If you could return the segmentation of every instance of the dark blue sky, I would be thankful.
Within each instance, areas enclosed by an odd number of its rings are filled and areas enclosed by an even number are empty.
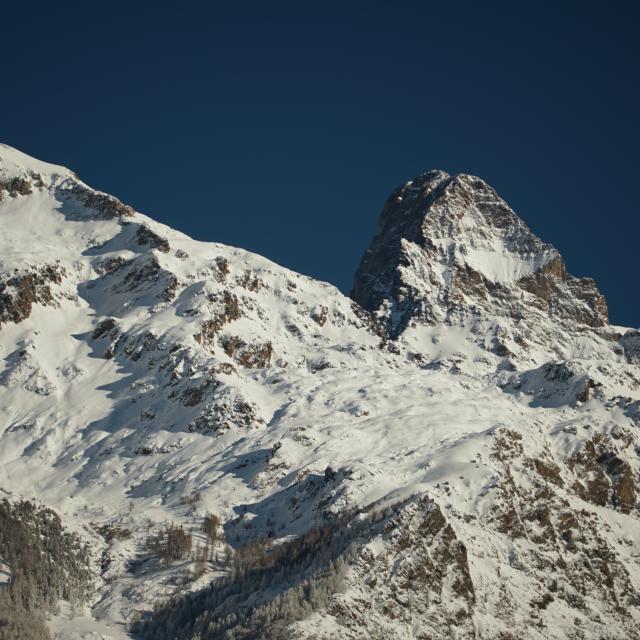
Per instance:
[[[177,3],[173,9],[139,3],[34,3],[21,10],[15,2],[3,7],[0,140],[43,159],[71,167],[88,183],[118,196],[140,210],[195,237],[242,246],[296,270],[329,281],[348,292],[359,258],[372,236],[383,201],[396,185],[431,167],[479,175],[491,183],[538,234],[561,250],[572,274],[594,276],[609,301],[612,322],[640,326],[638,176],[640,52],[637,3],[481,3],[263,3]]]

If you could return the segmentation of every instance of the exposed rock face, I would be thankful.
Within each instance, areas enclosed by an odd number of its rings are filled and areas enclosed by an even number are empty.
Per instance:
[[[105,219],[126,218],[134,216],[134,209],[128,205],[123,204],[120,200],[111,195],[91,189],[80,183],[75,183],[68,190],[67,188],[61,189],[61,193],[64,197],[68,194],[76,201],[82,203],[86,208],[95,212],[95,219]]]
[[[0,324],[8,322],[19,323],[30,316],[33,304],[51,305],[55,303],[51,285],[60,284],[66,272],[63,266],[58,264],[52,264],[42,266],[29,271],[20,271],[10,275],[0,282]]]
[[[194,335],[195,340],[203,346],[212,344],[215,337],[225,325],[241,318],[242,316],[237,296],[228,290],[224,290],[221,295],[213,294],[209,295],[209,300],[212,304],[213,317],[203,321],[201,324],[201,330],[198,334]],[[225,349],[229,355],[233,355],[234,348],[229,354],[229,348],[225,347]]]
[[[490,513],[479,517],[479,527],[497,530],[498,536],[509,540],[511,566],[520,575],[520,586],[528,585],[519,594],[503,583],[497,590],[497,618],[503,626],[503,635],[489,635],[502,638],[543,637],[572,638],[610,638],[602,615],[615,623],[622,637],[635,634],[635,611],[640,595],[633,571],[623,560],[625,554],[612,539],[607,537],[598,516],[567,499],[560,468],[545,457],[532,460],[523,455],[527,444],[521,434],[508,429],[503,429],[496,433],[493,456],[500,462],[498,468],[500,493]],[[613,472],[613,504],[626,514],[629,505],[618,502],[620,481],[615,478],[616,469],[620,469],[628,483],[622,491],[630,498],[632,490],[631,469],[625,476],[625,463],[614,455],[610,463],[607,455],[599,456],[597,452],[602,447],[611,451],[612,444],[609,438],[600,437],[588,442],[584,450],[570,460],[567,466],[579,480],[574,482],[583,500],[604,506],[611,505],[612,486],[607,476]],[[583,636],[575,636],[561,628],[554,612],[560,608],[566,608],[574,613],[573,625],[581,627]],[[602,603],[603,611],[595,613],[595,602]],[[517,600],[526,596],[528,607]],[[469,544],[471,555],[477,541]]]
[[[28,179],[20,177],[15,177],[2,181],[0,179],[0,201],[2,200],[5,194],[7,194],[11,197],[15,197],[19,195],[28,195],[32,193],[31,183]]]
[[[470,573],[465,544],[457,537],[454,529],[440,509],[428,496],[421,496],[400,509],[386,522],[382,535],[386,545],[386,554],[377,556],[368,549],[361,553],[356,570],[363,593],[356,601],[338,596],[331,612],[340,614],[345,623],[345,637],[357,637],[365,630],[368,638],[401,638],[404,634],[395,631],[400,625],[410,629],[417,617],[424,619],[421,632],[412,637],[430,638],[451,636],[463,639],[474,639],[473,613],[476,602],[476,596]],[[431,636],[429,627],[439,630]]]
[[[123,293],[134,292],[139,294],[150,291],[157,291],[159,284],[162,290],[157,293],[157,298],[166,301],[170,301],[174,298],[177,285],[176,275],[163,269],[156,256],[152,254],[144,254],[124,263],[119,267],[116,282],[113,287],[114,293]],[[124,278],[119,277],[124,273]]]
[[[239,429],[264,426],[265,422],[260,415],[256,405],[239,396],[231,397],[228,392],[222,391],[222,393],[214,394],[213,398],[204,405],[197,416],[187,427],[187,431],[205,433],[212,432],[220,434],[235,427]]]
[[[272,353],[272,346],[270,342],[262,344],[248,344],[241,338],[237,336],[225,336],[222,340],[222,345],[225,352],[228,356],[234,358],[238,363],[247,368],[263,368],[268,367],[271,361]]]
[[[476,319],[502,317],[517,320],[527,316],[532,308],[554,320],[599,327],[607,324],[607,304],[590,278],[575,278],[567,273],[563,260],[555,248],[539,239],[488,184],[478,178],[464,174],[451,176],[441,171],[430,171],[409,182],[395,191],[384,206],[375,238],[363,257],[355,277],[352,296],[360,305],[384,318],[392,335],[400,335],[410,322],[464,324]]]
[[[140,225],[137,230],[136,235],[137,241],[139,245],[147,245],[164,253],[168,253],[170,250],[170,246],[167,239],[163,238],[153,231],[146,225]]]
[[[635,506],[637,494],[636,487],[637,479],[629,463],[623,458],[618,450],[620,447],[610,438],[598,435],[587,442],[581,450],[573,455],[568,461],[568,466],[577,475],[572,487],[582,499],[601,506],[609,505],[625,513],[629,513]],[[624,450],[633,440],[628,435],[626,441],[622,443]]]

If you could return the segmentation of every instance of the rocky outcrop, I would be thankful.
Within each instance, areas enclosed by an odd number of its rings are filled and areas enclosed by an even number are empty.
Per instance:
[[[56,303],[52,286],[60,284],[66,274],[65,268],[59,264],[50,264],[41,266],[32,270],[19,270],[0,279],[0,327],[7,322],[19,323],[30,316],[33,304],[38,304],[50,306]]]
[[[32,184],[28,179],[21,177],[15,177],[5,180],[0,180],[0,202],[3,200],[4,196],[15,197],[19,195],[30,195],[32,192]]]
[[[242,429],[264,426],[265,422],[261,416],[257,405],[238,395],[234,396],[227,390],[223,390],[205,403],[197,417],[187,426],[187,430],[192,432],[221,434],[234,427]]]
[[[226,354],[244,367],[249,368],[264,368],[270,365],[273,351],[271,342],[261,343],[248,343],[238,336],[222,336],[220,342]]]
[[[405,637],[425,638],[453,636],[461,639],[475,639],[473,616],[476,601],[476,595],[468,563],[466,546],[459,538],[437,503],[427,496],[422,496],[399,509],[386,523],[383,530],[384,552],[378,555],[365,548],[354,571],[363,582],[362,594],[357,603],[339,596],[330,612],[341,612],[346,627],[361,633],[363,629],[368,631],[368,637],[401,637],[390,630],[399,626],[409,629],[418,617],[422,620],[420,636],[407,633]],[[437,629],[437,633],[430,637],[428,628]]]
[[[201,331],[194,335],[194,339],[201,345],[210,347],[213,343],[215,337],[225,325],[242,317],[239,302],[237,296],[228,290],[225,290],[219,294],[209,294],[209,300],[211,309],[213,316],[201,322]]]
[[[600,506],[609,506],[619,510],[624,513],[630,513],[635,507],[637,496],[637,479],[629,463],[624,459],[619,451],[619,446],[610,438],[599,434],[585,443],[584,447],[569,458],[568,465],[575,475],[575,479],[572,488],[582,499]]]
[[[124,204],[114,196],[95,190],[77,182],[60,189],[62,197],[71,197],[88,209],[94,211],[94,219],[116,219],[133,217],[135,213],[134,209],[128,205]]]
[[[175,296],[178,284],[176,276],[162,267],[156,255],[152,254],[143,254],[121,264],[117,268],[116,274],[125,276],[117,278],[112,290],[116,293],[128,293],[132,292],[141,293],[159,289],[156,298],[169,303]]]
[[[510,393],[521,393],[529,397],[532,406],[550,407],[567,406],[577,406],[590,400],[601,388],[602,384],[593,380],[588,374],[581,370],[576,363],[563,361],[550,361],[537,368],[513,375],[502,389]]]
[[[136,234],[136,238],[138,245],[148,246],[153,249],[157,249],[163,253],[168,253],[170,250],[170,246],[168,240],[160,236],[149,228],[147,225],[139,225]]]
[[[562,258],[554,248],[538,238],[488,184],[478,178],[464,174],[451,176],[441,171],[430,171],[405,184],[394,192],[383,208],[377,233],[362,259],[355,277],[352,296],[361,306],[385,319],[392,338],[400,335],[411,322],[427,323],[468,324],[479,319],[503,318],[515,321],[540,313],[556,322],[600,327],[608,323],[606,302],[591,278],[575,278],[568,274]]]
[[[487,632],[486,637],[512,639],[526,637],[575,637],[558,631],[556,612],[563,610],[574,615],[574,624],[581,627],[584,638],[609,637],[603,618],[616,621],[621,637],[632,636],[636,630],[635,611],[640,595],[631,569],[625,565],[624,554],[606,534],[608,527],[595,510],[582,509],[567,499],[561,474],[569,468],[575,474],[574,487],[583,499],[599,506],[610,505],[627,512],[620,499],[629,500],[634,493],[623,478],[627,477],[624,464],[615,455],[597,453],[602,447],[611,451],[611,441],[602,437],[594,438],[581,453],[571,458],[562,469],[546,455],[540,463],[524,457],[526,443],[521,434],[509,429],[500,429],[495,434],[493,457],[498,461],[497,496],[489,512],[479,515],[480,530],[489,528],[497,549],[504,540],[509,549],[508,562],[510,569],[518,574],[518,580],[509,586],[501,585],[496,590],[493,614],[503,633]],[[468,551],[472,556],[477,550],[471,542]],[[614,488],[612,505],[612,478],[619,489]],[[602,608],[600,612],[594,611],[596,601]],[[528,607],[521,599],[528,596]],[[483,554],[486,563],[491,554]],[[557,635],[546,635],[552,629]]]

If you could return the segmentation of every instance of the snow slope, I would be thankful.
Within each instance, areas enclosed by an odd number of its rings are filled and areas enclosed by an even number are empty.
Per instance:
[[[163,521],[183,523],[200,540],[199,521],[207,511],[219,514],[232,549],[267,535],[273,541],[289,540],[354,509],[368,513],[385,505],[386,526],[359,532],[342,591],[332,596],[331,605],[305,614],[288,628],[291,638],[607,638],[640,636],[640,531],[637,520],[640,383],[636,332],[607,324],[605,302],[591,281],[569,277],[557,251],[537,238],[488,186],[475,178],[430,171],[397,191],[384,209],[380,229],[356,276],[355,303],[330,285],[307,278],[241,249],[194,241],[82,183],[67,169],[42,163],[4,145],[0,149],[0,487],[17,495],[39,498],[92,541],[104,582],[85,612],[63,611],[51,624],[56,638],[127,637],[127,623],[168,595],[201,588],[226,568],[212,559],[202,577],[188,578],[193,562],[163,566],[146,553],[143,540]],[[105,525],[129,530],[130,537],[106,540],[96,532]]]

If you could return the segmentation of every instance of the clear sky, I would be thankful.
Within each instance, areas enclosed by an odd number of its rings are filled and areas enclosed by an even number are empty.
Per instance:
[[[383,201],[395,186],[430,168],[477,174],[492,184],[538,234],[561,250],[573,275],[592,275],[608,298],[612,323],[640,326],[638,173],[640,78],[639,3],[413,2],[324,2],[36,3],[5,3],[2,12],[0,103],[0,140],[42,159],[69,166],[91,185],[114,194],[140,210],[199,239],[242,246],[293,269],[329,281],[348,293],[357,262],[372,236]]]

